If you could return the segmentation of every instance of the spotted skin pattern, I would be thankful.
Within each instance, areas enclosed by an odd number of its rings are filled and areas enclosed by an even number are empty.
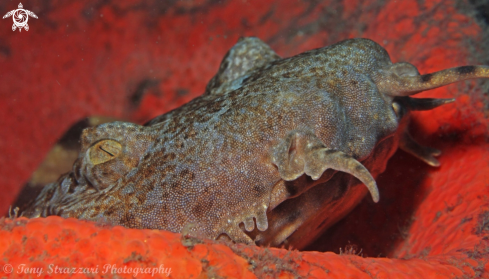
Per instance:
[[[281,59],[268,45],[256,38],[243,38],[226,54],[216,75],[209,83],[204,94],[181,107],[154,119],[144,126],[122,122],[113,122],[85,129],[81,137],[81,150],[72,170],[47,186],[22,214],[29,217],[55,215],[91,220],[100,220],[133,228],[161,229],[214,239],[226,236],[237,242],[277,246],[286,245],[302,248],[354,208],[369,191],[374,203],[380,199],[374,178],[385,170],[386,163],[398,147],[437,167],[438,161],[433,157],[441,153],[437,150],[421,146],[412,140],[406,129],[411,111],[433,109],[454,99],[413,99],[409,95],[465,79],[489,77],[489,66],[464,66],[421,76],[410,63],[392,63],[386,51],[379,44],[367,39],[350,39],[331,46],[309,51],[290,58]]]

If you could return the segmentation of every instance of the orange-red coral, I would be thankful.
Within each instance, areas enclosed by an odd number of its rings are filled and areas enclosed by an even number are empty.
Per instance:
[[[0,80],[0,187],[0,211],[6,212],[16,194],[51,146],[70,124],[87,115],[109,115],[127,118],[140,123],[182,104],[203,92],[206,83],[215,72],[224,53],[242,36],[259,36],[285,57],[352,37],[366,37],[377,41],[387,49],[394,62],[407,61],[417,66],[422,73],[468,64],[484,62],[477,57],[488,57],[481,39],[485,30],[460,9],[469,10],[469,1],[457,6],[455,1],[357,1],[287,1],[255,1],[191,2],[155,1],[57,2],[51,6],[45,1],[25,3],[25,8],[36,13],[40,19],[29,21],[30,31],[11,32],[11,22],[4,21],[0,26],[0,61],[2,65]],[[96,226],[86,222],[53,217],[28,221],[20,219],[2,221],[0,232],[0,266],[26,264],[30,267],[66,266],[91,268],[108,263],[123,267],[154,267],[160,264],[172,269],[172,278],[226,276],[231,278],[261,275],[286,278],[294,275],[339,278],[437,278],[489,276],[487,235],[489,227],[489,156],[488,129],[489,103],[480,82],[469,82],[423,93],[423,97],[458,97],[456,102],[433,111],[416,114],[410,129],[418,141],[442,150],[441,168],[431,168],[400,151],[391,160],[385,173],[378,178],[382,200],[377,205],[367,200],[310,248],[339,252],[340,247],[355,245],[365,256],[390,258],[363,258],[358,256],[311,252],[291,252],[282,250],[198,242],[184,239],[173,233]],[[17,7],[11,3],[0,4],[0,10],[6,12]],[[153,84],[137,91],[141,84]]]
[[[0,265],[3,269],[0,274],[23,278],[35,277],[44,278],[66,278],[68,271],[80,278],[87,276],[93,278],[112,277],[131,278],[135,275],[139,278],[163,277],[178,278],[211,278],[217,276],[228,278],[254,278],[258,277],[283,278],[305,277],[316,278],[405,278],[450,278],[463,275],[474,276],[478,270],[483,269],[479,261],[471,259],[464,253],[454,250],[442,255],[426,256],[422,259],[410,259],[364,258],[352,254],[340,255],[329,253],[288,251],[274,248],[268,249],[242,245],[220,243],[182,238],[181,235],[163,231],[126,229],[121,227],[104,227],[88,222],[57,217],[49,217],[45,219],[5,219],[1,220]]]

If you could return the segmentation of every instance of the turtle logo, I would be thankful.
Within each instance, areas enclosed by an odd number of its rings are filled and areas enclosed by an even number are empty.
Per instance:
[[[27,32],[29,29],[29,27],[27,23],[28,21],[29,16],[31,16],[37,19],[39,17],[32,12],[28,10],[23,9],[23,5],[20,2],[17,9],[9,12],[3,16],[3,19],[7,18],[11,16],[12,16],[13,20],[12,31],[16,31],[17,27],[20,33],[23,27]]]

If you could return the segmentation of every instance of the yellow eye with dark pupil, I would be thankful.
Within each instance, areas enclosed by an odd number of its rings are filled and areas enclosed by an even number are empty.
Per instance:
[[[120,155],[122,149],[122,145],[118,142],[113,140],[103,140],[94,144],[89,150],[89,158],[92,164],[95,165],[101,164],[116,158]]]

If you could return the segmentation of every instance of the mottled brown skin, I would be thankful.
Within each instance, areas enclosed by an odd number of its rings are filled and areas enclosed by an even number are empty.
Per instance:
[[[489,68],[484,66],[466,66],[421,76],[413,65],[406,63],[392,64],[386,51],[379,45],[367,39],[352,39],[327,47],[309,51],[293,57],[282,59],[258,38],[246,38],[239,41],[226,55],[216,76],[209,82],[205,94],[177,109],[154,119],[144,126],[121,122],[108,123],[84,130],[81,139],[81,149],[72,171],[46,187],[23,215],[31,217],[54,215],[91,220],[102,220],[132,228],[162,229],[215,239],[224,234],[238,242],[277,246],[286,245],[302,248],[316,238],[321,232],[348,213],[369,191],[374,201],[378,201],[379,195],[374,178],[384,170],[388,160],[399,146],[433,166],[439,165],[434,157],[439,151],[421,146],[414,142],[405,130],[410,111],[431,109],[454,100],[430,99],[411,99],[408,95],[469,78],[489,77]]]

